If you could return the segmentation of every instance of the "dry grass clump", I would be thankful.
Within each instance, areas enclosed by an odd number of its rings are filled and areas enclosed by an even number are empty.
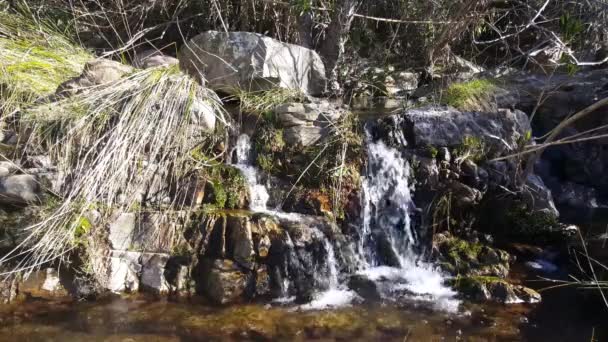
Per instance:
[[[127,211],[140,206],[152,184],[178,184],[195,166],[189,154],[198,142],[215,133],[203,131],[201,123],[205,117],[214,116],[218,122],[228,125],[220,101],[213,91],[203,87],[175,67],[140,70],[124,77],[118,81],[91,88],[75,96],[35,107],[22,113],[20,124],[33,133],[28,142],[30,149],[38,148],[49,152],[66,182],[62,192],[63,202],[51,216],[28,228],[29,235],[20,246],[0,260],[0,264],[14,258],[20,261],[15,271],[28,271],[63,256],[78,245],[83,236],[96,234],[88,230],[104,226],[112,211]],[[171,199],[165,206],[174,209],[182,205]],[[94,224],[90,223],[92,210],[100,213]]]

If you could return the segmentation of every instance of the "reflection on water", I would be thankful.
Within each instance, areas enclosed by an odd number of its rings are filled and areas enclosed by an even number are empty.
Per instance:
[[[200,304],[151,300],[136,298],[116,298],[94,303],[51,302],[35,301],[0,309],[0,341],[191,341],[282,340],[287,341],[330,340],[435,341],[501,341],[544,340],[559,341],[590,340],[593,324],[580,324],[575,318],[565,325],[559,318],[538,321],[542,326],[536,324],[536,318],[531,318],[533,306],[527,305],[468,307],[470,313],[457,316],[437,313],[428,310],[390,306],[359,306],[334,310],[316,311],[298,311],[291,307],[273,307],[253,304],[221,308],[216,308]],[[602,332],[596,326],[596,340],[601,341]]]

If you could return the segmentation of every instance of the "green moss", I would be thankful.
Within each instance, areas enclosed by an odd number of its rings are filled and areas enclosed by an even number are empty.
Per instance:
[[[476,243],[471,243],[461,239],[457,238],[450,238],[448,244],[448,254],[451,259],[457,263],[464,261],[472,261],[477,260],[479,255],[483,248],[483,245]]]
[[[240,170],[228,165],[219,164],[211,168],[210,172],[207,176],[211,187],[211,195],[209,199],[212,203],[206,203],[217,209],[239,209],[245,201],[248,193],[247,183]]]
[[[498,277],[490,276],[458,276],[450,281],[452,286],[458,291],[464,293],[475,293],[479,288],[484,287],[490,284],[499,283],[508,283],[503,279]]]
[[[508,229],[505,233],[509,237],[528,242],[541,243],[553,242],[564,237],[561,233],[561,225],[557,217],[547,212],[530,210],[525,203],[516,202],[508,209],[506,217]]]
[[[475,109],[475,102],[489,95],[496,89],[496,85],[492,81],[485,79],[478,79],[462,83],[454,83],[448,87],[442,99],[443,103],[459,109],[466,110]]]

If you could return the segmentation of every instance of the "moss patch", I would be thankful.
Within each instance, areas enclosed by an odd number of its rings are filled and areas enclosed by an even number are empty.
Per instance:
[[[487,101],[489,97],[497,88],[494,82],[486,79],[478,79],[462,83],[454,83],[447,88],[441,100],[445,104],[463,110],[480,110],[484,108],[483,102]]]
[[[240,170],[231,166],[222,164],[218,164],[210,168],[203,176],[207,181],[207,185],[205,189],[205,210],[232,209],[239,209],[244,208],[249,197],[248,188],[246,181]]]

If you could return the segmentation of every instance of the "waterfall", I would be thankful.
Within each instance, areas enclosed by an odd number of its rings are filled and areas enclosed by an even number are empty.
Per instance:
[[[355,295],[339,283],[337,261],[334,248],[328,237],[322,232],[315,228],[311,228],[316,239],[323,242],[323,247],[326,260],[318,265],[315,275],[315,281],[322,290],[316,293],[312,301],[308,304],[301,306],[302,309],[320,309],[344,305],[350,303]],[[233,166],[239,169],[245,178],[249,188],[250,198],[249,210],[256,212],[262,212],[289,221],[300,221],[303,217],[296,213],[288,213],[277,210],[268,210],[267,205],[269,195],[265,186],[259,183],[257,168],[253,164],[251,141],[249,135],[243,134],[238,137],[233,153],[234,162]],[[291,302],[294,298],[290,296],[289,291],[291,286],[287,275],[283,280],[281,291],[283,295],[274,302],[285,303]],[[287,233],[287,244],[293,248],[291,237]]]
[[[234,150],[234,154],[236,161],[235,167],[239,169],[245,178],[249,188],[250,198],[250,210],[258,212],[266,212],[269,195],[266,187],[262,184],[258,183],[258,173],[256,168],[252,164],[252,148],[249,136],[245,134],[241,134],[238,139]]]
[[[367,170],[362,180],[362,223],[358,228],[358,239],[356,250],[358,257],[358,273],[377,283],[385,299],[390,300],[400,296],[431,302],[436,308],[447,311],[455,311],[460,303],[453,298],[456,293],[444,285],[444,276],[431,265],[421,260],[415,251],[418,241],[417,235],[410,218],[410,214],[415,207],[412,199],[409,181],[410,177],[410,166],[399,150],[389,146],[380,140],[374,141],[368,128],[366,128],[368,157]],[[316,228],[311,228],[316,239],[322,241],[325,260],[316,265],[315,280],[318,290],[313,296],[312,301],[298,308],[305,310],[330,308],[347,305],[357,298],[356,294],[339,281],[338,264],[333,244],[325,234]],[[253,166],[252,148],[249,136],[244,134],[239,137],[233,152],[235,162],[234,166],[241,170],[248,184],[250,192],[250,210],[257,212],[262,212],[289,221],[299,221],[303,219],[303,215],[275,210],[268,210],[267,205],[269,195],[265,186],[259,183],[258,170]],[[283,280],[283,296],[274,302],[290,302],[294,297],[289,297],[291,285],[287,276]],[[401,136],[391,136],[400,145],[405,145],[405,139]]]
[[[410,214],[415,207],[413,202],[409,183],[410,175],[410,165],[398,149],[388,146],[381,140],[374,141],[369,127],[366,127],[366,137],[368,156],[367,170],[362,183],[362,223],[359,229],[359,238],[357,249],[359,256],[359,272],[371,280],[389,283],[389,296],[401,291],[406,291],[412,298],[431,301],[439,310],[456,311],[459,303],[455,298],[455,292],[445,285],[443,275],[432,265],[421,260],[414,250],[418,243],[417,234],[411,222]],[[395,137],[397,142],[404,145],[406,140]]]

